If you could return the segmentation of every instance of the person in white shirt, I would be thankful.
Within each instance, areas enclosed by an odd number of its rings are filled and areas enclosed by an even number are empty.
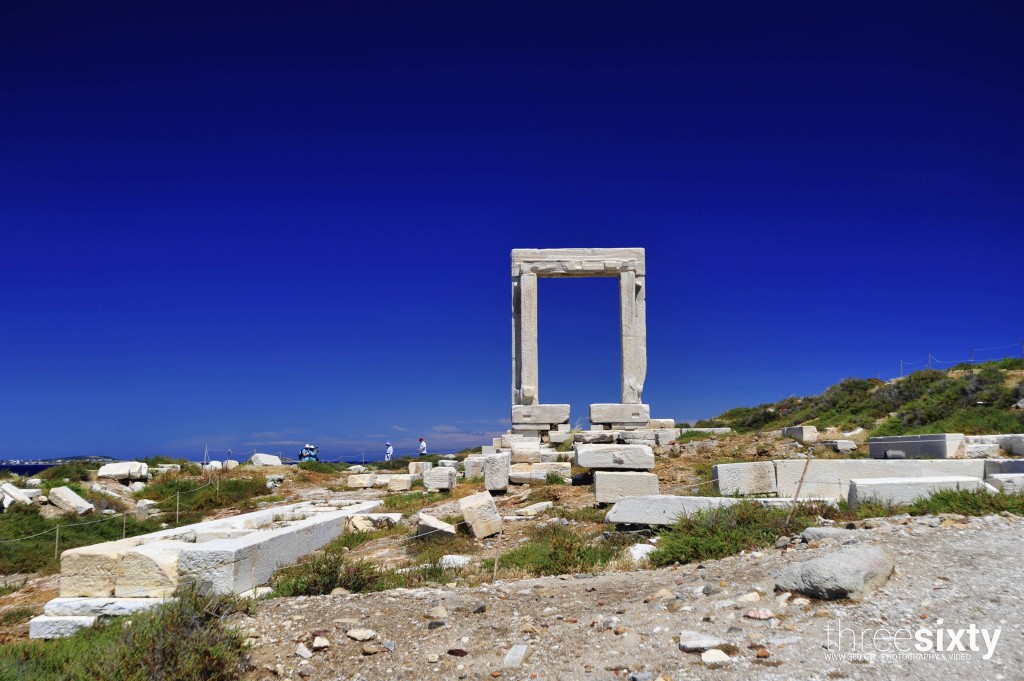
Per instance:
[[[390,462],[392,458],[394,451],[393,447],[390,442],[386,442],[385,461]]]
[[[427,446],[424,438],[419,438],[418,455],[422,456],[427,454]]]

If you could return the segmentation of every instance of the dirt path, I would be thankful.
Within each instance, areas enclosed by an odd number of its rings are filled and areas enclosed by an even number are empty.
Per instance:
[[[1024,668],[1022,628],[1024,621],[1024,520],[995,518],[973,520],[964,527],[928,527],[928,517],[860,532],[858,542],[879,546],[892,553],[898,567],[889,582],[862,602],[811,602],[805,605],[778,602],[772,579],[786,564],[836,550],[835,543],[807,550],[771,550],[695,565],[585,577],[550,577],[467,588],[425,589],[345,596],[278,599],[262,603],[256,616],[241,623],[252,635],[256,679],[306,676],[312,679],[619,679],[774,679],[1020,679]],[[844,630],[843,652],[850,654],[854,636],[866,632],[868,647],[875,630],[962,629],[971,625],[1001,632],[991,659],[984,660],[985,645],[965,659],[830,659],[826,646],[829,627]],[[707,668],[699,655],[678,650],[679,631],[692,629],[729,640],[731,662],[721,669]],[[517,643],[528,644],[531,654],[521,668],[502,668],[506,652]],[[370,645],[385,652],[363,655],[363,644],[345,636],[352,627],[377,631]],[[328,639],[331,647],[314,653],[307,663],[295,654],[299,642],[311,648],[315,634]],[[744,615],[753,608],[771,609],[776,621],[754,620]],[[757,601],[736,601],[757,588],[764,595]],[[759,659],[750,644],[763,646],[769,657]],[[722,592],[704,596],[706,585]],[[441,605],[448,615],[427,612]],[[430,629],[431,619],[445,622]]]

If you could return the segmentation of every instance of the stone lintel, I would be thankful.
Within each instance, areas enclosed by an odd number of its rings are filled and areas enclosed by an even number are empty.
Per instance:
[[[514,249],[511,254],[512,264],[512,276],[517,277],[525,273],[532,273],[539,277],[616,277],[627,271],[635,272],[637,276],[645,276],[645,253],[643,248],[569,248],[565,249]]]

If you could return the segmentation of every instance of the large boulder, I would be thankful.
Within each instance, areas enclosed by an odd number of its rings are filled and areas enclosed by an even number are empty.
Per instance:
[[[67,512],[74,512],[80,515],[88,513],[94,510],[94,505],[84,499],[67,486],[52,488],[49,493],[48,498],[49,503],[56,506],[60,509]]]
[[[279,466],[283,465],[280,457],[274,455],[255,453],[251,456],[250,461],[251,465],[256,466]]]
[[[116,480],[143,480],[148,479],[149,470],[147,464],[135,461],[126,461],[107,464],[101,467],[97,473],[97,477]]]
[[[823,556],[789,566],[776,579],[776,589],[780,591],[794,591],[812,597],[831,600],[844,598],[857,599],[876,589],[886,582],[894,570],[895,562],[889,554],[876,547],[852,547],[839,550]]]

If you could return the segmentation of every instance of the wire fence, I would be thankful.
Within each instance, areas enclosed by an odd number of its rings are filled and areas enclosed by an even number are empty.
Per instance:
[[[972,365],[978,363],[997,361],[1005,359],[1024,357],[1024,341],[1021,342],[982,348],[971,348],[968,353],[968,357],[964,359],[944,360],[929,352],[924,360],[918,361],[899,360],[900,369],[899,377],[903,377],[907,371],[918,371],[922,369],[947,368],[962,364]],[[1004,351],[995,355],[985,355],[1000,350]],[[1013,352],[1009,352],[1012,348]]]

